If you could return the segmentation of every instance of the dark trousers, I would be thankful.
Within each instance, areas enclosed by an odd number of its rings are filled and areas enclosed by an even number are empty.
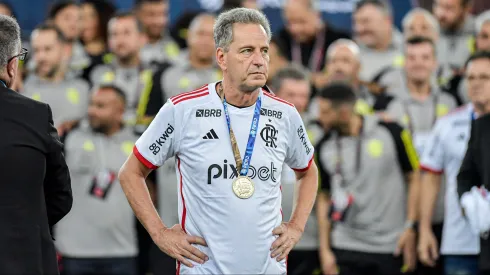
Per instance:
[[[287,265],[287,275],[311,275],[320,268],[319,254],[318,251],[297,250],[293,250],[288,254]]]
[[[150,251],[150,270],[153,275],[160,275],[175,274],[176,272],[176,260],[163,252],[154,244],[153,244]]]
[[[478,275],[478,255],[448,255],[444,257],[444,275]]]
[[[386,254],[368,253],[335,249],[334,252],[339,270],[339,275],[401,275],[401,269],[403,265],[403,261],[402,257],[395,257],[391,254]]]
[[[439,257],[436,263],[435,267],[431,267],[423,265],[420,261],[417,265],[417,270],[416,274],[421,275],[443,275],[444,273],[444,259],[443,257]],[[442,239],[443,224],[442,223],[440,224],[434,224],[432,227],[433,232],[437,240],[438,246],[438,251],[440,251],[440,247]]]
[[[136,258],[129,258],[62,258],[63,272],[64,275],[94,275],[98,274],[111,275],[137,275],[137,263]]]

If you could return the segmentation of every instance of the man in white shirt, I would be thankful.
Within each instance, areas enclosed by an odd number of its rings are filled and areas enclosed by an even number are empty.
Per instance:
[[[214,29],[214,36],[216,47],[216,60],[223,72],[223,81],[206,85],[199,89],[172,97],[162,108],[146,131],[137,142],[131,155],[121,169],[119,176],[123,188],[134,211],[160,249],[178,260],[177,274],[286,274],[286,257],[300,238],[314,203],[318,186],[317,168],[313,160],[314,149],[307,137],[301,118],[294,106],[261,88],[266,83],[268,70],[268,50],[271,34],[267,18],[257,10],[238,8],[223,13],[218,17]],[[145,183],[145,176],[175,155],[179,185],[179,224],[169,228],[161,221],[151,201]],[[280,181],[284,162],[296,171],[296,177],[300,182],[296,206],[289,222],[282,223]],[[261,114],[260,108],[276,110],[276,113]]]
[[[421,194],[420,236],[418,245],[419,259],[426,265],[433,266],[439,254],[437,242],[430,224],[434,210],[435,201],[441,184],[442,174],[444,174],[446,179],[444,224],[440,252],[444,257],[444,264],[445,274],[477,274],[478,268],[479,236],[473,234],[467,220],[463,217],[461,207],[458,201],[457,184],[456,178],[466,151],[472,120],[483,112],[474,103],[482,92],[479,77],[487,75],[488,67],[479,65],[479,59],[468,64],[466,71],[466,76],[468,80],[468,95],[471,102],[443,117],[438,119],[427,140],[421,160],[421,169],[426,171],[422,178],[424,190]]]

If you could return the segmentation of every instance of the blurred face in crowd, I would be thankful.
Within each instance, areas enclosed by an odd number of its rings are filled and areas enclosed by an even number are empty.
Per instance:
[[[342,104],[338,106],[334,106],[330,100],[320,97],[318,99],[318,109],[319,107],[318,119],[320,123],[324,129],[332,129],[336,130],[340,133],[344,134],[348,133],[349,129],[349,124],[354,114],[354,106],[350,104]]]
[[[36,64],[36,74],[43,78],[50,78],[54,77],[60,68],[63,58],[64,43],[59,40],[55,31],[53,30],[35,30],[31,37],[31,44],[32,44],[34,60]]]
[[[258,9],[257,2],[257,0],[243,0],[242,3],[242,7],[248,8],[251,9]]]
[[[0,4],[0,13],[1,15],[12,16],[12,12],[6,5]]]
[[[146,2],[142,3],[138,10],[138,18],[142,23],[145,29],[150,41],[156,41],[161,38],[167,26],[168,22],[168,1],[159,1],[157,2]]]
[[[269,54],[269,60],[270,58],[269,65],[269,78],[272,78],[276,73],[276,72],[282,68],[287,67],[288,63],[287,59],[283,56],[281,54],[277,44],[272,42],[270,43]]]
[[[467,66],[465,75],[468,86],[468,93],[469,97],[476,107],[482,108],[487,105],[490,101],[490,59],[485,58],[482,58],[471,61]]]
[[[481,51],[490,51],[490,21],[486,21],[482,26],[481,31],[477,34],[476,41],[476,45],[478,50]]]
[[[216,59],[223,72],[225,78],[232,82],[232,85],[237,87],[243,92],[252,92],[265,85],[268,77],[269,49],[269,38],[264,28],[258,24],[246,24],[236,23],[232,25],[233,39],[227,50],[219,47],[216,53]]]
[[[285,78],[282,82],[280,89],[276,91],[277,96],[295,105],[296,108],[300,114],[305,112],[307,108],[310,96],[310,84],[307,80],[289,79]]]
[[[357,80],[360,68],[360,63],[358,59],[352,51],[345,45],[339,45],[333,49],[328,57],[326,68],[328,76],[329,81],[341,81],[352,82]]]
[[[405,71],[407,76],[407,80],[415,83],[420,85],[429,82],[433,73],[437,67],[437,62],[433,46],[429,43],[422,43],[413,45],[408,44],[406,45],[405,62]]]
[[[411,21],[405,26],[403,30],[405,38],[408,39],[415,36],[420,36],[429,38],[434,41],[438,41],[438,35],[437,31],[431,24],[424,14],[420,12],[414,14]]]
[[[296,41],[302,43],[307,42],[311,40],[316,36],[317,32],[317,26],[318,16],[319,16],[317,12],[309,8],[307,4],[300,1],[295,1],[289,0],[284,8],[285,23],[287,29],[294,39]]]
[[[93,5],[89,3],[86,3],[81,5],[81,19],[82,25],[81,23],[82,28],[81,35],[82,40],[86,42],[92,41],[97,38],[98,34],[99,18],[97,13]]]
[[[463,6],[462,0],[434,0],[433,7],[433,12],[436,17],[437,18],[442,29],[449,31],[452,31],[457,29],[459,25],[463,22],[470,9],[469,5]]]
[[[109,30],[109,47],[111,51],[115,54],[122,63],[126,63],[137,55],[138,55],[141,48],[144,45],[145,41],[143,33],[138,29],[137,19],[132,16],[125,16],[127,17],[115,18],[111,19],[108,26]]]
[[[123,120],[123,116],[125,105],[122,99],[116,92],[109,88],[103,88],[92,94],[90,104],[88,110],[88,115],[90,126],[95,130],[104,133],[111,129],[115,126],[119,125]]]
[[[214,16],[208,15],[203,15],[195,18],[191,24],[189,29],[187,41],[188,46],[193,55],[195,55],[199,60],[206,61],[212,61],[215,48],[214,40],[213,35],[213,27],[215,20]]]
[[[81,14],[81,10],[78,6],[74,5],[70,5],[59,11],[55,17],[53,23],[59,28],[66,38],[67,40],[71,41],[75,41],[79,36],[80,32]]]
[[[357,11],[355,13],[353,17],[354,21],[353,23],[355,35],[357,40],[361,43],[365,45],[370,48],[375,48],[383,41],[389,36],[392,30],[392,22],[389,16],[378,7],[370,4],[366,4]]]

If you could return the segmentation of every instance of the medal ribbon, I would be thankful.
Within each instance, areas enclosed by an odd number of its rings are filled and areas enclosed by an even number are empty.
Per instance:
[[[231,127],[231,122],[229,114],[226,100],[224,96],[224,92],[221,84],[220,83],[219,91],[219,95],[223,103],[224,112],[228,128],[229,129],[230,139],[234,156],[240,176],[247,176],[250,165],[252,155],[256,138],[259,123],[261,106],[261,97],[259,93],[259,95],[256,104],[252,121],[250,128],[250,131],[246,149],[244,156],[243,161],[242,161],[236,138],[233,131]]]

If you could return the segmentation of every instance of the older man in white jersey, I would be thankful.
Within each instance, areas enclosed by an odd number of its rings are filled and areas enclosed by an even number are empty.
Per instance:
[[[216,60],[223,72],[223,81],[206,85],[199,89],[170,98],[157,115],[147,130],[136,143],[133,152],[121,169],[119,177],[122,186],[134,211],[161,250],[178,260],[177,274],[286,274],[285,258],[300,238],[314,203],[318,185],[317,168],[313,161],[313,148],[308,138],[300,116],[293,105],[276,97],[264,88],[268,73],[268,51],[271,34],[269,22],[263,14],[256,10],[239,8],[221,14],[215,23],[214,36],[216,47]],[[171,156],[175,156],[178,177],[179,215],[180,224],[169,228],[161,221],[151,201],[144,180],[150,171],[160,166]],[[282,223],[280,182],[283,163],[295,170],[300,185],[295,208],[289,222]]]

